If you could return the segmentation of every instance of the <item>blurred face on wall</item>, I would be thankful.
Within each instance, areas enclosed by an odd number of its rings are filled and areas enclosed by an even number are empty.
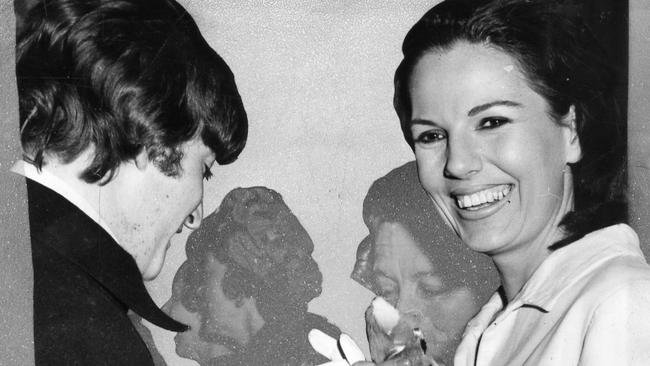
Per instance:
[[[432,262],[423,252],[410,232],[401,223],[385,222],[378,226],[375,232],[374,255],[374,287],[377,294],[387,300],[401,312],[414,315],[423,331],[427,345],[427,355],[433,356],[436,360],[450,366],[452,358],[466,324],[477,311],[479,307],[472,292],[468,287],[448,288],[442,280]]]
[[[184,332],[180,332],[173,338],[176,345],[175,351],[181,357],[194,360],[201,364],[213,358],[230,353],[230,350],[224,346],[210,342],[204,341],[200,336],[201,318],[199,314],[188,310],[184,307],[180,301],[174,301],[170,299],[163,308],[171,317],[180,322],[189,326],[191,328]]]
[[[206,261],[204,270],[206,273],[203,294],[204,307],[202,335],[204,339],[226,346],[234,350],[243,348],[264,324],[260,322],[261,317],[257,311],[254,298],[231,299],[224,292],[223,283],[228,266],[219,261],[210,254]]]
[[[174,280],[171,298],[164,304],[163,309],[166,313],[176,320],[190,327],[187,331],[178,333],[174,338],[176,347],[175,351],[181,357],[194,360],[201,364],[205,363],[212,358],[230,353],[229,349],[221,345],[203,340],[200,336],[201,322],[201,317],[199,313],[190,311],[185,307],[181,301],[182,293],[183,295],[182,287],[186,285],[181,275]]]

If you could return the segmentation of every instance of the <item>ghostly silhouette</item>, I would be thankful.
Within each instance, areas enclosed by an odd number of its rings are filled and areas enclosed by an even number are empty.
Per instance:
[[[419,184],[415,162],[410,162],[392,171],[372,184],[363,204],[363,217],[370,234],[359,244],[356,263],[351,277],[376,294],[383,297],[399,310],[415,317],[417,325],[424,333],[427,354],[443,365],[452,365],[454,353],[467,322],[491,296],[498,285],[498,278],[488,257],[473,252],[463,244],[437,213],[434,205]],[[390,345],[383,343],[380,335],[376,334],[368,323],[367,328],[372,357],[375,361],[385,355]]]
[[[189,326],[189,330],[177,334],[174,339],[176,346],[175,351],[181,357],[197,361],[201,365],[208,365],[212,358],[230,353],[230,349],[220,344],[203,340],[200,335],[202,318],[196,303],[196,295],[202,285],[197,277],[200,272],[199,267],[192,267],[190,262],[186,261],[179,268],[174,278],[172,286],[172,297],[163,305],[163,310],[173,318]]]
[[[190,235],[186,246],[187,260],[181,265],[174,281],[172,299],[163,307],[171,316],[190,325],[191,329],[176,336],[176,352],[182,357],[194,359],[202,365],[289,365],[304,366],[322,364],[327,360],[312,350],[307,341],[307,332],[315,327],[336,336],[341,332],[323,317],[307,312],[307,304],[321,293],[322,276],[312,256],[313,244],[308,234],[277,192],[264,187],[237,188],[228,194],[217,211],[204,219],[201,227]]]

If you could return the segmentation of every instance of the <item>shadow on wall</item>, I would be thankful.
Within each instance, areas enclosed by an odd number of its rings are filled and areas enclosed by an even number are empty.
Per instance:
[[[441,365],[452,365],[455,351],[466,324],[495,291],[498,286],[498,276],[489,258],[466,247],[438,214],[432,201],[419,184],[415,162],[409,162],[375,181],[370,188],[363,204],[363,217],[370,234],[359,244],[356,262],[352,278],[386,300],[404,314],[410,315],[414,321],[413,328],[419,328],[424,336],[426,356],[433,358]],[[371,356],[376,363],[382,361],[391,354],[392,342],[376,332],[377,327],[367,324]]]
[[[308,312],[307,304],[321,293],[322,274],[312,256],[313,244],[308,234],[277,192],[264,187],[236,188],[226,196],[217,211],[205,218],[200,228],[191,234],[186,245],[187,260],[180,266],[173,280],[172,296],[163,307],[172,317],[190,326],[188,331],[175,335],[176,353],[201,365],[289,365],[302,366],[317,365],[328,361],[313,351],[307,340],[308,331],[315,327],[336,338],[341,331],[322,317]],[[443,221],[418,181],[415,163],[411,162],[396,169],[373,183],[364,201],[363,215],[370,234],[360,243],[352,278],[388,301],[402,313],[413,315],[414,325],[422,330],[427,347],[427,354],[443,365],[451,365],[454,352],[466,323],[498,287],[498,278],[489,258],[467,248]],[[392,344],[382,343],[383,338],[372,331],[370,325],[368,334],[373,360],[382,361]],[[145,340],[151,339],[145,327],[137,327]],[[152,342],[146,342],[154,355],[159,354]],[[157,357],[156,366],[166,365],[162,357]]]
[[[174,318],[190,326],[190,330],[175,336],[176,352],[181,357],[194,360],[201,365],[286,365],[305,366],[322,364],[327,360],[313,351],[307,340],[307,332],[315,327],[337,337],[340,331],[323,317],[307,312],[307,304],[321,293],[322,275],[312,255],[314,244],[306,231],[284,202],[280,194],[265,187],[237,188],[227,194],[217,211],[204,219],[201,227],[189,236],[186,246],[187,260],[180,266],[173,281],[172,296],[163,308]]]

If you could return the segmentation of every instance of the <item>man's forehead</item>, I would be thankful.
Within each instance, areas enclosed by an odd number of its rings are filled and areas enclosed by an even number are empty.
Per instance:
[[[183,160],[202,161],[206,162],[206,164],[212,164],[212,162],[216,160],[216,153],[209,147],[199,138],[195,138],[186,142],[181,145],[181,149],[184,155]]]

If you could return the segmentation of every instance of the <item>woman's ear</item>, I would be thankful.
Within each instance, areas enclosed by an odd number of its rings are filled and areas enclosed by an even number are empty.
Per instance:
[[[582,155],[579,136],[577,132],[577,126],[575,109],[574,105],[571,105],[569,110],[565,116],[563,117],[561,122],[564,134],[566,158],[566,163],[573,164],[571,163],[576,163],[581,159]]]

